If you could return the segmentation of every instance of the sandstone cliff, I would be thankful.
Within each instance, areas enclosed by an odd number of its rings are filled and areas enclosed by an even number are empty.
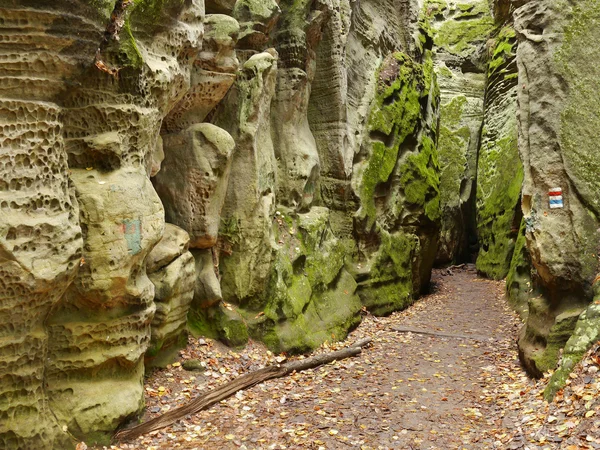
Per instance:
[[[185,343],[188,330],[238,347],[251,338],[263,340],[273,351],[304,352],[332,339],[343,339],[360,321],[361,308],[382,315],[407,307],[427,289],[433,264],[468,261],[478,248],[477,267],[482,275],[500,279],[507,275],[509,296],[527,319],[520,341],[522,359],[535,376],[555,365],[558,354],[592,296],[592,284],[598,271],[598,185],[594,146],[598,120],[599,69],[595,62],[600,10],[593,0],[575,1],[315,0],[6,0],[0,8],[0,446],[7,448],[68,448],[74,437],[100,442],[142,409],[144,367],[167,364]],[[562,188],[564,208],[550,209],[548,192]]]

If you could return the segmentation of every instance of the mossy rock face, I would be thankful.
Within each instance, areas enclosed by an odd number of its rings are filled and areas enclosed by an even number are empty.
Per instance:
[[[370,135],[371,151],[363,173],[359,194],[361,201],[361,209],[358,217],[366,217],[367,221],[366,228],[371,228],[374,224],[377,217],[376,194],[377,187],[388,181],[398,163],[399,150],[407,137],[415,133],[421,114],[421,106],[420,101],[423,96],[427,97],[425,90],[425,78],[424,67],[405,54],[398,52],[388,56],[382,64],[377,75],[379,80],[375,99],[372,108],[368,125]]]
[[[478,171],[482,176],[478,178],[478,201],[477,220],[480,249],[476,264],[478,271],[491,278],[499,280],[504,278],[508,273],[515,245],[516,220],[519,216],[521,186],[523,179],[523,171],[518,154],[516,136],[507,137],[495,142],[492,146],[481,149]]]
[[[393,234],[380,230],[381,245],[370,261],[360,268],[361,273],[368,275],[367,279],[359,284],[359,295],[363,304],[375,315],[386,315],[398,310],[402,310],[413,303],[414,296],[412,264],[419,241],[415,235],[405,233],[400,231]]]
[[[547,386],[544,391],[544,397],[547,401],[551,401],[559,390],[565,387],[567,379],[575,367],[583,358],[586,352],[596,343],[600,340],[600,296],[596,296],[595,301],[579,316],[572,335],[566,343],[559,366],[550,379]]]
[[[597,139],[592,131],[600,129],[600,106],[597,95],[600,90],[600,70],[597,63],[600,58],[600,46],[595,44],[600,33],[600,3],[593,0],[579,1],[573,10],[573,17],[564,31],[564,43],[555,57],[558,68],[562,75],[571,82],[564,108],[561,113],[561,123],[560,142],[566,169],[586,205],[596,216],[600,215],[600,163],[598,159]]]
[[[149,41],[156,32],[167,30],[176,23],[178,17],[185,5],[185,0],[135,0],[124,5],[114,25],[116,38],[111,38],[105,42],[106,46],[101,53],[103,62],[110,67],[120,70],[126,68],[136,70],[141,70],[144,64],[144,57],[140,45],[141,40]]]
[[[252,334],[266,343],[269,348],[275,352],[285,351],[294,353],[310,351],[326,341],[336,341],[344,339],[350,331],[360,323],[360,317],[359,313],[361,306],[360,300],[356,294],[356,283],[350,274],[342,268],[339,275],[326,291],[320,292],[314,292],[310,298],[310,302],[306,304],[302,313],[293,318],[275,321],[267,317],[252,324],[251,329]]]
[[[202,336],[220,340],[232,347],[239,347],[243,346],[247,343],[249,336],[246,322],[235,308],[228,304],[221,303],[208,309],[191,309],[188,318],[188,327],[194,336]]]
[[[441,263],[456,262],[461,259],[463,251],[468,245],[467,229],[472,216],[469,203],[474,193],[473,187],[475,179],[477,133],[481,125],[475,118],[483,119],[483,94],[484,86],[481,82],[481,97],[475,96],[456,95],[452,86],[464,84],[459,75],[452,75],[448,77],[440,77],[442,87],[446,86],[449,90],[442,89],[442,105],[440,111],[440,126],[438,146],[440,165],[440,202],[442,214],[440,240],[440,244],[437,255],[437,261]]]
[[[248,304],[252,309],[242,308],[242,313],[248,320],[251,335],[264,341],[273,351],[302,352],[315,348],[325,341],[343,339],[351,328],[357,325],[360,320],[359,312],[361,305],[356,293],[356,282],[344,269],[348,246],[334,236],[329,225],[329,211],[325,208],[314,208],[307,213],[292,216],[286,211],[286,219],[276,220],[274,226],[280,245],[269,283],[260,305],[255,303]],[[256,314],[258,305],[264,314]]]
[[[486,88],[485,65],[487,51],[484,44],[488,41],[493,28],[491,14],[487,0],[473,0],[457,3],[440,0],[429,0],[424,3],[421,13],[420,24],[425,34],[433,43],[433,59],[441,94],[438,149],[440,170],[440,187],[441,229],[436,261],[441,264],[470,260],[469,248],[476,245],[474,207],[479,140],[484,110],[484,99]]]
[[[593,299],[593,282],[600,269],[598,259],[600,186],[597,175],[597,137],[590,131],[599,128],[599,109],[596,92],[599,88],[600,66],[594,62],[600,51],[596,43],[600,30],[600,4],[591,0],[577,2],[534,0],[516,10],[514,24],[518,39],[517,56],[519,63],[519,150],[525,164],[523,191],[523,208],[526,224],[526,240],[533,267],[537,273],[536,288],[540,291],[545,308],[552,311],[551,327],[539,327],[538,323],[545,322],[544,308],[530,309],[527,324],[528,333],[518,342],[525,365],[546,368],[555,362],[554,357],[544,361],[544,354],[555,352],[534,351],[537,339],[552,345],[551,333],[558,317],[566,311],[583,311]],[[562,207],[551,208],[549,192],[556,188],[562,189]],[[543,34],[536,34],[534,41],[522,33],[541,23],[547,24]],[[575,323],[561,334],[560,345],[564,345]]]
[[[409,306],[428,283],[437,245],[440,217],[439,165],[435,127],[439,102],[439,92],[431,52],[426,50],[420,63],[404,53],[394,53],[385,58],[377,74],[378,84],[368,123],[369,137],[363,145],[366,151],[365,159],[356,166],[356,175],[360,180],[356,189],[361,201],[361,207],[355,215],[355,229],[359,237],[359,255],[350,268],[359,283],[359,293],[362,303],[374,313],[384,315]]]
[[[457,58],[468,59],[479,52],[481,47],[487,40],[494,27],[494,21],[492,17],[488,0],[474,0],[458,3],[442,0],[427,0],[423,6],[425,15],[430,24],[429,29],[433,37],[435,47]]]
[[[189,320],[190,327],[195,334],[221,339],[230,345],[240,345],[246,342],[249,336],[262,341],[273,351],[298,353],[312,350],[326,341],[343,339],[360,321],[361,302],[356,293],[357,285],[353,278],[344,268],[347,256],[353,252],[349,242],[337,239],[332,233],[329,223],[329,209],[316,207],[304,214],[297,214],[281,206],[273,221],[273,233],[278,244],[275,248],[267,284],[260,294],[247,297],[200,312],[194,311]]]
[[[576,304],[576,293],[570,307],[558,311],[548,305],[543,294],[529,299],[529,315],[526,323],[521,332],[519,343],[519,355],[522,363],[529,374],[535,377],[540,377],[546,372],[555,368],[558,361],[559,351],[564,347],[574,330],[579,316],[586,306]]]
[[[495,279],[503,279],[508,274],[510,267],[522,214],[520,202],[524,174],[517,143],[517,79],[509,76],[517,72],[515,57],[515,31],[508,27],[499,31],[488,67],[488,83],[487,102],[480,146],[477,173],[477,231],[480,249],[476,264],[479,272],[488,277]]]
[[[506,280],[506,292],[508,300],[511,306],[520,316],[524,321],[527,317],[528,311],[528,300],[534,291],[532,276],[531,260],[527,250],[525,232],[526,224],[523,218],[519,231],[508,274]]]

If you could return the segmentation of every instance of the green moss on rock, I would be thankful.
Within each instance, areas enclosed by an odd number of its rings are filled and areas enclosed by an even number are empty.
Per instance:
[[[556,61],[561,73],[569,84],[568,95],[561,116],[560,144],[567,171],[577,187],[578,194],[582,196],[587,206],[593,210],[596,216],[600,215],[600,162],[597,156],[597,139],[594,133],[600,128],[600,105],[597,94],[600,90],[600,46],[595,43],[600,32],[600,3],[594,0],[584,0],[577,3],[573,10],[573,16],[564,32],[564,43],[556,55]]]
[[[330,213],[327,208],[313,207],[309,212],[300,214],[279,206],[280,215],[273,221],[273,231],[278,243],[270,267],[267,284],[259,294],[239,301],[237,305],[227,305],[241,318],[234,323],[228,322],[229,330],[224,330],[222,320],[218,323],[214,317],[199,322],[194,318],[195,328],[204,334],[228,341],[233,339],[226,333],[233,333],[237,336],[251,336],[264,342],[273,351],[299,353],[314,349],[327,340],[342,340],[352,328],[360,322],[360,300],[356,293],[356,283],[350,274],[345,270],[346,256],[355,250],[348,242],[336,238],[332,232],[329,223]]]
[[[550,379],[547,386],[544,391],[544,398],[548,401],[552,401],[557,392],[565,386],[570,374],[578,363],[582,360],[586,352],[596,343],[600,340],[600,304],[596,303],[600,300],[600,296],[596,296],[595,302],[588,307],[579,317],[573,333],[565,345],[561,361],[559,366]]]
[[[445,207],[457,208],[460,203],[460,187],[467,165],[467,154],[471,136],[470,128],[461,125],[467,98],[463,94],[452,98],[447,104],[442,104],[440,114],[440,126],[438,148],[441,171],[440,178],[440,186],[441,204]]]
[[[526,238],[525,233],[526,229],[525,220],[522,219],[509,270],[506,280],[506,292],[509,303],[512,307],[520,316],[525,321],[528,311],[528,300],[533,290],[531,271],[531,262],[526,244]]]
[[[501,29],[496,39],[496,43],[488,66],[488,77],[492,77],[495,73],[505,69],[507,62],[515,58],[516,54],[515,48],[516,44],[516,34],[513,28],[508,26]]]
[[[231,305],[221,303],[213,307],[204,310],[198,309],[192,309],[188,315],[188,326],[191,332],[195,336],[202,336],[211,338],[221,340],[231,347],[240,347],[247,343],[249,336],[248,327],[246,322],[237,309]]]
[[[375,315],[386,315],[405,308],[413,303],[413,257],[418,245],[418,239],[415,235],[405,233],[401,231],[391,234],[383,230],[379,230],[381,238],[381,244],[371,263],[364,267],[363,271],[371,274],[367,280],[359,284],[359,295],[363,304]]]
[[[360,191],[363,213],[369,220],[369,227],[375,223],[376,210],[374,198],[375,190],[379,184],[387,182],[397,163],[400,147],[407,137],[414,132],[421,114],[421,97],[428,97],[429,91],[425,87],[425,73],[423,65],[415,62],[411,57],[403,53],[397,52],[387,57],[377,73],[378,83],[376,95],[368,124],[372,145],[372,152],[362,178],[362,185]]]
[[[477,203],[477,225],[480,249],[476,264],[478,270],[485,275],[494,279],[502,279],[508,274],[515,244],[513,227],[517,210],[520,206],[520,195],[523,179],[523,168],[518,153],[515,124],[513,131],[514,135],[510,135],[495,141],[491,139],[484,139],[479,158],[478,170]]]
[[[488,2],[484,0],[474,3],[456,4],[437,0],[425,2],[424,8],[427,20],[433,20],[435,16],[442,14],[447,17],[439,27],[432,28],[432,32],[435,46],[453,55],[461,57],[466,57],[472,54],[477,50],[477,46],[486,42],[494,28],[494,22],[490,12]]]
[[[326,341],[336,341],[344,339],[350,330],[357,326],[360,322],[360,314],[361,303],[356,293],[356,283],[351,275],[343,269],[339,276],[330,288],[321,292],[316,292],[312,295],[303,312],[294,319],[288,317],[284,320],[274,321],[266,319],[253,324],[251,328],[254,337],[262,340],[273,352],[284,352],[300,353],[314,349]]]
[[[400,167],[400,180],[403,187],[405,198],[405,202],[411,206],[423,209],[427,218],[432,222],[437,222],[440,218],[440,214],[439,165],[437,151],[435,144],[430,137],[426,136],[423,139],[418,152],[410,155],[406,158],[406,162]]]

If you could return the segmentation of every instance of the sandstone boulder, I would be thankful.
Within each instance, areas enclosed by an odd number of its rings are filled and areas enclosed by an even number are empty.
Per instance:
[[[208,123],[197,123],[180,133],[163,135],[166,152],[161,171],[154,178],[154,185],[165,206],[166,220],[181,227],[190,234],[190,248],[209,248],[216,245],[221,211],[225,198],[230,170],[231,157],[235,144],[231,136],[225,130]]]

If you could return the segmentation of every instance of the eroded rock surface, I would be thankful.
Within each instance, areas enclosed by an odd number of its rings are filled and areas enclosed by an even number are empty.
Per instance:
[[[183,93],[189,78],[189,55],[198,47],[202,32],[203,4],[192,1],[184,7],[176,2],[145,3],[77,2],[50,4],[43,2],[13,2],[0,8],[3,30],[13,36],[1,61],[2,115],[5,122],[2,135],[3,176],[2,257],[3,283],[0,295],[17,302],[12,306],[3,300],[1,323],[11,325],[9,345],[2,348],[2,380],[6,380],[3,393],[1,439],[4,448],[68,448],[65,430],[75,436],[92,436],[92,440],[102,439],[127,417],[135,415],[142,407],[143,356],[150,340],[150,324],[154,315],[154,287],[145,272],[145,257],[161,237],[164,227],[163,207],[147,175],[158,168],[158,135],[162,118]],[[23,356],[29,361],[23,371]]]
[[[521,358],[535,376],[554,366],[558,352],[576,327],[594,315],[579,317],[592,298],[592,282],[598,271],[598,219],[600,208],[594,133],[600,128],[597,95],[600,90],[595,40],[600,34],[600,9],[595,1],[525,1],[365,0],[189,0],[117,0],[56,2],[11,0],[0,8],[0,27],[4,51],[0,56],[0,390],[0,445],[9,448],[68,448],[71,435],[93,442],[106,441],[115,428],[141,411],[144,365],[162,365],[175,355],[188,327],[193,333],[217,337],[232,346],[241,346],[251,337],[263,340],[273,351],[304,352],[332,339],[342,339],[359,321],[362,307],[381,315],[409,306],[427,287],[433,264],[467,260],[479,245],[478,272],[492,278],[508,275],[509,296],[528,320],[520,340]],[[562,188],[564,208],[550,209],[548,192]]]
[[[477,260],[477,268],[480,272],[493,279],[501,279],[507,276],[515,247],[516,238],[522,216],[520,203],[523,178],[522,164],[518,155],[517,134],[517,93],[518,87],[516,57],[516,36],[511,24],[507,22],[496,34],[490,42],[490,60],[488,68],[488,81],[486,97],[486,106],[477,166],[477,235],[479,242],[479,252]]]
[[[424,4],[421,20],[429,38],[433,39],[435,68],[440,86],[441,96],[438,149],[441,169],[440,180],[441,207],[442,213],[440,239],[436,260],[439,264],[469,260],[469,247],[476,246],[474,205],[476,190],[475,186],[480,138],[484,109],[484,96],[486,88],[486,43],[492,33],[493,23],[488,2],[484,0],[476,0],[462,3],[439,1],[428,1]]]
[[[177,351],[187,344],[187,316],[194,294],[196,279],[195,263],[194,258],[188,250],[189,236],[185,231],[171,224],[166,224],[162,238],[150,253],[146,260],[148,276],[155,288],[154,302],[156,306],[156,310],[151,326],[151,339],[150,346],[146,353],[146,366],[163,366],[171,362]]]
[[[527,246],[535,274],[534,283],[540,294],[529,301],[529,317],[519,342],[522,360],[532,374],[538,375],[556,365],[559,350],[570,336],[579,314],[592,298],[592,283],[598,271],[598,226],[596,200],[600,193],[595,172],[596,140],[588,131],[597,128],[598,103],[592,100],[598,91],[598,66],[592,62],[600,50],[594,45],[589,45],[593,36],[600,36],[600,8],[597,2],[553,2],[537,0],[528,2],[515,12],[515,23],[519,44],[517,55],[519,70],[519,150],[524,165],[523,210],[525,217]],[[557,188],[562,189],[563,208],[550,209],[549,193]]]

